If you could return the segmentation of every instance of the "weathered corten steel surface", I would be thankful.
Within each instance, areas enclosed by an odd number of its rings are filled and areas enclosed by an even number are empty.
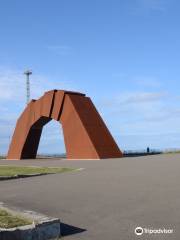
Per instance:
[[[85,94],[61,90],[53,90],[45,93],[40,99],[31,101],[26,108],[18,120],[16,126],[8,152],[7,159],[34,159],[36,156],[43,126],[53,119],[60,122],[62,125],[66,150],[68,160],[69,159],[90,159],[113,158],[117,158],[122,156],[122,154],[98,112],[92,102],[90,98],[85,96]]]

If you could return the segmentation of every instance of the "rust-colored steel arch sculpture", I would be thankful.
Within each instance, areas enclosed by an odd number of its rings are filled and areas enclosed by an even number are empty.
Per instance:
[[[106,126],[101,117],[97,111],[90,98],[85,96],[85,94],[61,90],[53,90],[45,93],[40,99],[31,101],[27,106],[17,122],[16,126],[8,152],[7,159],[32,159],[36,158],[37,151],[42,131],[43,126],[53,119],[59,121],[62,125],[67,156],[68,159],[89,159],[112,158],[121,157],[122,154]]]

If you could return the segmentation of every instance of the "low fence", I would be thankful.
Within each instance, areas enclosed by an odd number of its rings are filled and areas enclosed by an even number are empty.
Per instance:
[[[126,158],[127,155],[127,157],[134,156],[139,156],[154,155],[163,153],[163,151],[155,149],[146,149],[144,150],[125,150],[123,153],[123,154]]]

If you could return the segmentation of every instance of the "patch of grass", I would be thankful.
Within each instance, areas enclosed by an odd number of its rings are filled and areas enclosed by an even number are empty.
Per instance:
[[[70,168],[52,167],[33,167],[15,166],[0,166],[0,176],[11,176],[22,175],[39,174],[47,174],[58,173],[62,173],[72,171],[76,169]]]
[[[17,216],[10,213],[3,209],[0,209],[0,228],[6,228],[4,229],[12,228],[20,226],[23,226],[32,224],[32,221],[31,221],[20,216]]]
[[[171,151],[163,152],[166,154],[179,154],[180,152],[180,150],[176,150],[178,151]]]

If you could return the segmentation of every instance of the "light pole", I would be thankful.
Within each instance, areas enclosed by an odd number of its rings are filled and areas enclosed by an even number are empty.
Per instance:
[[[23,73],[26,75],[26,103],[28,104],[30,100],[30,82],[29,77],[32,73],[32,71],[31,70],[27,70]]]

